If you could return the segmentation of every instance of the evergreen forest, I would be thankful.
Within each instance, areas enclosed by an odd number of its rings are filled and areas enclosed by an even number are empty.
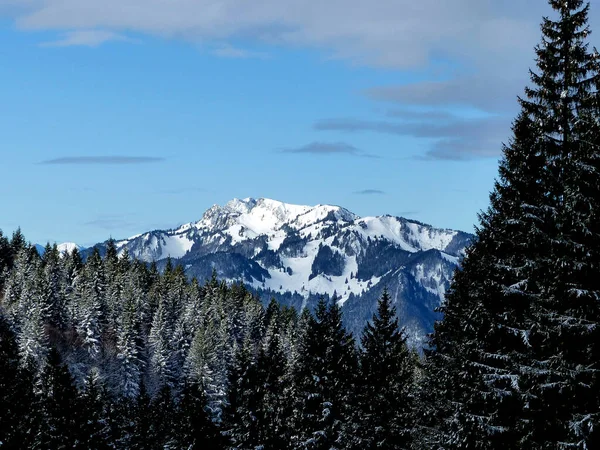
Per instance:
[[[358,337],[346,332],[337,300],[321,300],[314,309],[297,310],[258,298],[242,285],[219,282],[216,272],[209,280],[188,279],[182,267],[167,263],[163,270],[131,258],[110,241],[103,256],[97,249],[84,259],[77,250],[63,254],[49,244],[41,256],[18,229],[10,237],[0,233],[0,449],[236,449],[259,450],[296,449],[564,449],[591,450],[600,448],[600,53],[589,45],[588,4],[581,0],[549,0],[553,15],[542,20],[542,39],[535,48],[536,66],[530,72],[531,81],[518,101],[521,108],[512,125],[512,136],[505,145],[489,207],[480,214],[474,242],[468,248],[440,310],[443,314],[422,352],[409,348],[387,291],[382,291],[377,311]]]

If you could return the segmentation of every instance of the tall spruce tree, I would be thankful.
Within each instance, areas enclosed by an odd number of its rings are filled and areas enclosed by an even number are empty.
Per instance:
[[[217,450],[225,447],[224,441],[217,427],[212,421],[207,411],[207,398],[201,386],[197,383],[185,382],[175,412],[173,435],[173,439],[174,445],[178,448],[193,450],[200,450],[204,449]]]
[[[19,362],[19,353],[16,338],[5,315],[0,309],[0,447],[14,448],[31,443],[31,426],[29,418],[33,408],[33,385],[30,377],[25,376]]]
[[[318,304],[314,316],[308,316],[306,323],[307,328],[304,332],[298,350],[298,357],[293,370],[293,383],[294,413],[292,418],[291,449],[320,449],[343,448],[351,445],[353,430],[353,402],[358,364],[354,339],[343,327],[340,308],[334,299],[330,305],[322,298]]]
[[[85,379],[84,388],[79,400],[80,407],[79,411],[81,415],[80,421],[81,427],[80,434],[81,438],[78,444],[79,448],[93,450],[102,450],[111,448],[109,439],[110,433],[107,418],[106,404],[109,399],[106,393],[106,390],[98,375],[97,371],[93,370]]]
[[[280,327],[274,323],[267,331],[264,344],[259,348],[257,363],[258,376],[257,389],[259,396],[259,401],[256,413],[261,444],[265,450],[274,450],[286,447],[288,441],[287,424],[290,415],[286,408],[285,398],[286,376],[288,372],[287,361],[280,338]]]
[[[40,378],[41,390],[39,404],[42,419],[42,423],[35,447],[56,449],[71,448],[84,448],[83,443],[84,439],[82,434],[84,430],[81,412],[81,404],[71,375],[62,361],[59,352],[54,347],[49,352],[47,365]]]
[[[415,358],[406,343],[406,337],[403,331],[399,330],[395,309],[392,305],[387,288],[379,301],[377,313],[365,328],[362,339],[360,395],[358,433],[361,440],[360,447],[366,449],[408,449],[411,441],[413,398],[415,370]]]
[[[433,405],[435,419],[422,441],[425,448],[592,448],[598,444],[600,307],[600,286],[596,275],[600,260],[598,215],[600,211],[598,148],[600,141],[598,88],[599,77],[598,52],[588,50],[587,6],[580,0],[549,0],[558,19],[543,18],[542,42],[536,49],[538,72],[531,71],[532,85],[520,101],[522,110],[513,125],[513,136],[504,153],[489,209],[481,215],[476,242],[467,252],[460,271],[456,275],[443,307],[444,318],[435,328],[427,361],[428,377],[425,383],[438,394]]]
[[[4,281],[7,271],[11,268],[12,264],[12,251],[9,240],[3,235],[2,230],[0,230],[0,295],[4,289]]]
[[[249,340],[245,340],[236,353],[234,361],[229,371],[228,380],[227,402],[223,412],[223,428],[224,434],[229,440],[231,449],[252,449],[261,446],[259,430],[260,425],[257,411],[261,400],[260,396],[256,353],[253,343]]]

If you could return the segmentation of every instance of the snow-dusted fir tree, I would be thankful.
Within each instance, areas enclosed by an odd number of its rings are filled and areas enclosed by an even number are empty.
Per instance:
[[[117,338],[116,346],[117,354],[117,367],[115,375],[115,390],[124,397],[130,399],[135,399],[139,394],[142,374],[144,366],[142,358],[142,339],[141,324],[137,307],[137,298],[139,291],[134,283],[128,283],[123,293],[123,297],[124,303],[121,315],[118,319],[116,332]]]
[[[317,305],[314,317],[310,316],[306,324],[307,328],[299,345],[298,356],[292,375],[294,384],[292,394],[294,403],[292,422],[291,449],[318,449],[345,448],[352,439],[352,406],[354,405],[356,376],[358,371],[358,363],[354,340],[343,327],[340,308],[334,301],[328,306],[322,298]]]
[[[44,303],[41,289],[44,284],[42,276],[41,262],[34,248],[21,251],[18,255],[13,273],[8,282],[7,297],[10,301],[17,301],[12,311],[16,316],[16,323],[18,331],[18,342],[22,365],[29,366],[37,375],[43,370],[50,346],[47,323],[48,315],[48,305]],[[14,298],[15,294],[19,296]]]
[[[126,253],[124,259],[120,260],[114,240],[110,239],[107,244],[106,253],[103,259],[103,269],[105,285],[105,291],[104,295],[106,307],[106,316],[105,320],[109,328],[117,328],[116,324],[122,312],[123,303],[122,298],[129,260]]]
[[[101,357],[102,349],[102,336],[107,315],[105,299],[106,289],[106,284],[102,262],[100,255],[97,249],[95,248],[86,263],[81,276],[77,278],[75,286],[76,292],[76,297],[75,301],[77,305],[76,329],[84,347],[91,361],[97,361]]]
[[[259,349],[257,358],[258,382],[256,387],[260,401],[256,411],[259,439],[262,446],[266,450],[285,448],[288,442],[288,421],[290,417],[285,391],[288,380],[286,376],[288,372],[288,363],[281,340],[282,329],[277,320],[268,327],[264,341]]]
[[[174,427],[172,431],[174,448],[191,449],[217,449],[224,448],[224,441],[217,427],[211,419],[207,411],[207,399],[201,386],[195,383],[185,382],[181,392],[179,401],[176,406],[174,421]]]
[[[159,304],[154,316],[148,340],[148,344],[150,349],[150,362],[149,366],[153,380],[152,388],[151,392],[155,393],[164,386],[173,386],[174,375],[172,363],[173,353],[172,343],[173,329],[173,323],[171,322],[169,312],[170,308],[168,302],[164,299],[160,299]]]
[[[427,362],[428,377],[424,385],[433,392],[428,416],[433,418],[422,441],[423,448],[592,448],[597,445],[599,398],[598,390],[600,310],[598,277],[593,276],[599,266],[598,192],[600,169],[598,162],[598,54],[587,47],[587,6],[580,0],[549,0],[557,19],[545,18],[542,25],[543,39],[537,49],[537,71],[531,71],[532,85],[520,101],[522,110],[513,125],[513,138],[504,149],[499,178],[491,195],[491,207],[481,216],[475,244],[467,251],[461,270],[457,272],[443,308],[444,319],[436,325]]]
[[[212,279],[207,282],[203,288],[204,295],[201,302],[200,323],[196,328],[184,366],[186,376],[193,382],[199,383],[204,389],[207,396],[208,408],[213,417],[218,421],[220,417],[226,393],[228,370],[232,363],[235,352],[234,340],[230,333],[228,315],[234,312],[226,310],[226,304],[228,289],[224,284],[218,282],[214,273]]]
[[[226,333],[225,322],[206,317],[204,323],[195,331],[190,348],[184,364],[186,376],[192,383],[197,383],[203,387],[207,396],[207,406],[211,415],[218,419],[221,413],[226,393],[227,375],[227,368],[231,360],[229,355],[232,351],[228,344],[228,337]]]
[[[67,324],[67,314],[65,301],[66,277],[65,279],[64,269],[59,252],[55,243],[53,246],[47,245],[44,252],[41,269],[42,273],[39,277],[40,285],[39,289],[41,296],[40,300],[43,304],[47,315],[46,320],[51,329],[57,332],[64,330]]]
[[[227,438],[232,449],[260,448],[261,444],[259,430],[260,423],[256,413],[261,400],[258,388],[258,371],[255,344],[248,339],[238,348],[228,376],[226,405],[223,410],[223,418],[222,422],[223,434]]]
[[[0,438],[1,446],[8,448],[30,447],[35,431],[32,426],[35,421],[31,419],[35,409],[33,394],[33,378],[27,371],[20,367],[19,352],[15,335],[6,316],[0,311]]]
[[[83,418],[81,414],[81,404],[73,380],[67,368],[63,363],[57,350],[53,347],[49,352],[46,366],[40,379],[40,388],[39,411],[41,418],[39,433],[36,437],[37,441],[34,448],[75,448],[84,440],[82,435],[84,430]]]
[[[2,292],[4,287],[4,281],[8,271],[12,265],[12,252],[9,241],[3,234],[1,229],[0,231],[0,292]]]
[[[11,258],[10,272],[5,272],[4,299],[4,306],[12,316],[18,315],[17,308],[26,279],[32,279],[35,272],[35,268],[32,263],[35,260],[30,252],[26,248]]]
[[[360,447],[366,449],[401,449],[410,447],[412,429],[414,425],[413,411],[414,403],[413,399],[415,370],[415,357],[406,344],[406,336],[399,328],[395,309],[392,305],[388,291],[384,290],[378,305],[377,313],[365,328],[362,338],[360,393],[360,400],[358,410],[358,435],[361,440]]]
[[[532,400],[527,405],[536,419],[530,421],[526,443],[532,446],[557,444],[565,447],[592,448],[600,444],[600,279],[597,275],[600,264],[600,150],[600,55],[588,46],[589,27],[587,23],[589,6],[581,0],[559,1],[549,2],[559,15],[558,21],[545,19],[542,26],[544,41],[537,49],[539,72],[532,75],[534,87],[527,90],[527,99],[522,102],[525,111],[542,125],[546,138],[550,141],[548,159],[550,186],[548,193],[556,206],[553,217],[556,228],[553,233],[548,264],[543,269],[546,274],[540,298],[535,308],[539,326],[532,332],[534,360],[539,361],[538,370],[530,375]]]

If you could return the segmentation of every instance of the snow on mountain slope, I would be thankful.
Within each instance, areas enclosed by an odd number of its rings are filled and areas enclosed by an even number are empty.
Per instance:
[[[169,256],[185,267],[188,274],[201,280],[207,278],[214,268],[220,278],[231,281],[242,281],[268,299],[273,296],[296,307],[311,306],[320,295],[335,296],[341,305],[348,303],[357,319],[357,328],[372,312],[372,307],[384,286],[394,288],[396,303],[409,305],[406,310],[409,317],[403,322],[413,330],[428,331],[435,316],[432,310],[441,303],[453,272],[472,236],[462,232],[437,228],[401,217],[383,216],[362,218],[339,206],[327,205],[306,206],[287,204],[273,199],[233,199],[223,206],[216,205],[207,210],[199,221],[189,223],[172,230],[156,230],[116,242],[117,248],[145,261],[156,261],[161,265]],[[358,299],[368,298],[368,307]]]
[[[340,206],[324,205],[309,206],[288,204],[276,200],[247,198],[232,200],[223,206],[215,205],[208,210],[199,221],[186,224],[174,230],[149,232],[116,243],[121,252],[126,248],[132,255],[145,261],[160,260],[168,257],[185,260],[212,253],[239,253],[252,260],[268,271],[269,278],[244,280],[254,287],[279,292],[295,292],[305,297],[313,293],[337,295],[342,304],[352,294],[357,295],[377,284],[384,274],[378,273],[365,278],[359,278],[359,266],[366,248],[373,242],[385,243],[408,253],[415,253],[434,249],[442,252],[449,251],[445,258],[457,258],[461,254],[446,250],[460,232],[440,229],[402,218],[389,216],[361,218]],[[328,255],[338,262],[335,270],[326,270]],[[437,289],[441,296],[444,290]]]
[[[58,252],[62,255],[66,253],[72,253],[74,249],[81,250],[84,248],[75,243],[69,242],[65,242],[67,243],[56,244]],[[45,254],[45,247],[39,244],[35,244],[36,249],[41,256]]]
[[[62,243],[57,245],[57,247],[58,251],[62,254],[68,253],[72,253],[74,249],[80,250],[83,248],[82,247],[75,243],[71,242],[65,242],[67,243]]]

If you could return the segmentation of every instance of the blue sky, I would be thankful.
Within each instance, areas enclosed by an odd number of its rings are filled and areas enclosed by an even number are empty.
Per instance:
[[[544,0],[502,2],[501,8],[491,0],[458,0],[450,10],[433,0],[415,2],[379,0],[374,2],[295,0],[245,2],[241,0],[103,0],[0,0],[1,120],[0,229],[9,234],[19,225],[31,242],[74,241],[84,245],[199,219],[206,209],[236,197],[266,197],[299,204],[331,203],[341,205],[360,215],[392,214],[410,217],[439,226],[472,231],[478,211],[486,207],[503,141],[510,136],[510,122],[516,111],[516,99],[527,81],[527,68],[533,65],[533,47],[538,41],[540,16],[550,13]],[[591,16],[592,27],[599,13],[593,8]]]

